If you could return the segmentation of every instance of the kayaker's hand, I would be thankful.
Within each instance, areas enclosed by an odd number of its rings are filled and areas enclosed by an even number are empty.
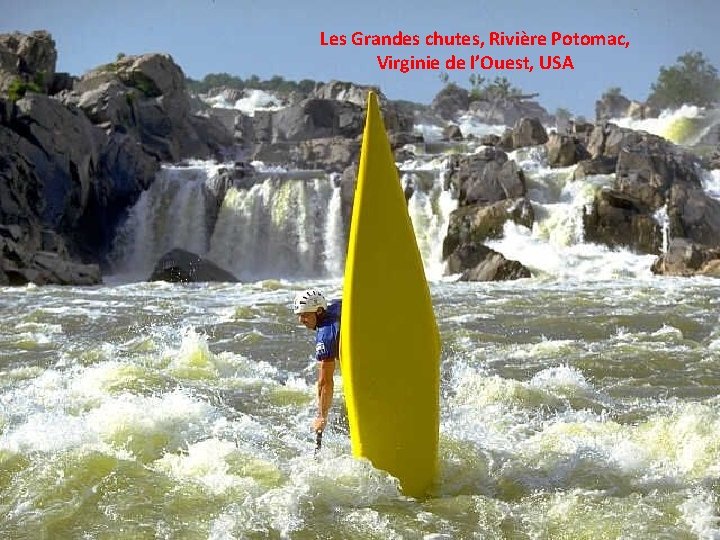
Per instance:
[[[316,417],[313,423],[313,431],[316,432],[323,432],[326,426],[326,418],[322,417]]]

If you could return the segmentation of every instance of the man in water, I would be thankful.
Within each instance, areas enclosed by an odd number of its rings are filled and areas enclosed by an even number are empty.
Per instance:
[[[318,362],[318,379],[317,386],[318,414],[313,423],[313,428],[316,433],[322,433],[326,426],[328,413],[332,402],[334,385],[333,378],[336,362],[339,358],[341,300],[334,301],[329,304],[322,292],[316,289],[309,289],[296,294],[294,302],[294,312],[298,317],[299,322],[308,328],[316,332],[316,358]]]

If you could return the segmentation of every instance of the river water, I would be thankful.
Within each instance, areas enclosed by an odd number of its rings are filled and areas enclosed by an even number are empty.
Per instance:
[[[323,286],[330,296],[341,295],[340,280],[293,282],[270,280],[241,284],[187,285],[156,283],[111,284],[93,288],[3,288],[0,303],[0,517],[0,538],[69,538],[520,538],[719,538],[720,408],[720,283],[712,280],[639,277],[608,281],[540,279],[474,284],[435,281],[431,288],[442,339],[440,474],[434,495],[422,501],[403,497],[395,479],[350,455],[340,372],[336,376],[334,412],[319,456],[313,458],[314,370],[312,333],[297,325],[289,307],[295,289],[310,285]]]

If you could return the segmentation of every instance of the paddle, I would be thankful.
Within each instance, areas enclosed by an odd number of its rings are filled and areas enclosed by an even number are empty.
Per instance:
[[[316,446],[314,454],[316,458],[318,454],[321,449],[322,443],[322,438],[323,432],[319,430],[317,431],[316,432]]]

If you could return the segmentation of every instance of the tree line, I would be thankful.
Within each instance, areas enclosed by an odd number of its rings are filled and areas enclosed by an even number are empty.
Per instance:
[[[246,79],[226,73],[212,73],[207,75],[201,80],[195,80],[191,78],[186,78],[186,84],[188,89],[195,94],[207,93],[210,89],[223,87],[240,90],[247,89],[254,89],[283,94],[288,94],[293,91],[297,91],[304,94],[311,92],[318,85],[323,82],[308,79],[304,79],[298,82],[284,79],[281,75],[274,75],[269,79],[263,80],[258,76],[254,74]]]

